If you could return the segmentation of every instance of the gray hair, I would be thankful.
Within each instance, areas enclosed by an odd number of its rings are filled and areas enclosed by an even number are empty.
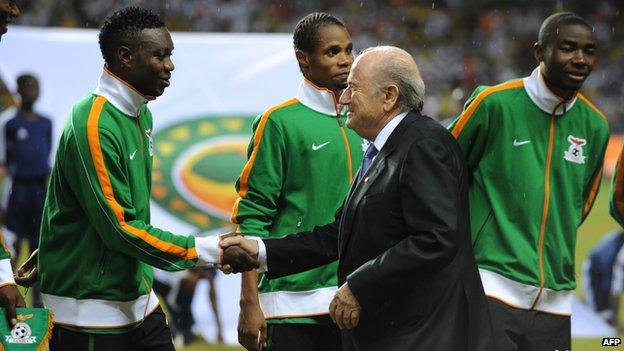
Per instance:
[[[378,53],[382,55],[383,59],[375,66],[376,76],[373,82],[379,89],[389,85],[397,85],[399,92],[399,96],[397,102],[402,112],[414,109],[419,111],[422,109],[425,93],[425,85],[422,79],[417,66],[411,55],[406,51],[400,48],[392,46],[378,46],[368,48],[362,51],[360,56],[369,53]]]

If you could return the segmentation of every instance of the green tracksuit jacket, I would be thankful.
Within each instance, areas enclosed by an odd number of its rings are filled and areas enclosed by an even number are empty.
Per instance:
[[[610,213],[613,218],[624,228],[624,147],[619,155],[617,163],[613,173],[611,185],[610,196]]]
[[[94,93],[88,95],[73,107],[61,137],[52,172],[44,209],[40,239],[39,274],[43,303],[55,313],[55,322],[97,332],[104,330],[122,331],[140,321],[158,306],[158,301],[152,290],[152,266],[171,271],[194,267],[199,260],[218,262],[219,251],[212,237],[214,258],[201,253],[200,243],[206,242],[205,238],[177,235],[151,226],[149,205],[153,148],[151,136],[152,116],[145,103],[145,98],[105,69]]]
[[[236,185],[239,196],[232,213],[232,222],[239,224],[242,233],[260,237],[276,237],[307,230],[333,221],[335,212],[342,203],[362,159],[362,138],[344,126],[346,116],[337,117],[336,108],[337,97],[329,90],[316,87],[305,79],[301,83],[296,97],[271,108],[258,117],[253,126],[254,132],[248,151],[248,160]],[[310,319],[295,319],[285,320],[280,318],[304,317],[326,315],[337,286],[336,270],[338,262],[305,272],[269,281],[262,276],[259,285],[260,303],[266,318],[272,323],[285,322],[314,322]]]
[[[548,89],[538,68],[529,77],[490,87],[479,87],[470,98],[463,112],[450,128],[464,152],[473,177],[469,191],[472,237],[475,253],[486,295],[499,299],[511,306],[565,315],[570,315],[572,294],[575,287],[574,261],[577,229],[590,211],[600,183],[603,159],[609,136],[607,120],[581,93],[563,106],[560,99]]]

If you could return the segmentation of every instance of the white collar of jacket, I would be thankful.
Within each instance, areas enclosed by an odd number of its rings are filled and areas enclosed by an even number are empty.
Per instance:
[[[337,107],[338,97],[330,90],[326,88],[322,88],[317,86],[304,77],[301,82],[296,97],[300,103],[318,112],[333,116],[337,116]]]
[[[102,73],[99,79],[98,84],[94,91],[94,94],[105,97],[109,102],[125,114],[133,117],[137,117],[141,108],[149,99],[140,93],[123,80],[112,73],[104,66]]]
[[[542,110],[550,115],[552,114],[555,107],[561,103],[562,98],[553,93],[548,87],[545,82],[539,67],[533,70],[532,74],[528,77],[523,78],[524,86],[527,93],[532,101]],[[577,99],[576,94],[573,99],[565,103],[565,109],[562,105],[555,113],[557,115],[562,115],[565,111],[569,111],[573,106]]]

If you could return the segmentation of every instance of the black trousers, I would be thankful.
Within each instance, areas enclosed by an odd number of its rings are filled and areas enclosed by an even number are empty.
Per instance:
[[[297,324],[268,324],[268,341],[266,351],[342,351],[342,346],[341,333],[339,328],[335,325]]]
[[[569,316],[556,315],[537,311],[517,309],[505,304],[498,300],[489,297],[487,298],[491,316],[494,334],[495,350],[500,351],[549,351],[560,350],[562,351],[571,349],[571,321]]]
[[[131,331],[120,334],[92,334],[73,331],[56,325],[54,327],[53,334],[50,341],[50,351],[164,351],[174,351],[170,329],[166,322],[165,315],[159,307],[145,319],[141,325]]]

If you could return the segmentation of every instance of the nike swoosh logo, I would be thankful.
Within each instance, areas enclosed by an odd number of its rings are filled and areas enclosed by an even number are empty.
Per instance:
[[[324,143],[319,145],[313,144],[312,146],[312,150],[315,151],[316,151],[322,148],[331,142],[326,142]]]
[[[531,142],[530,140],[520,141],[516,141],[518,140],[514,139],[513,144],[513,146],[517,147],[520,146],[527,144]]]
[[[133,160],[136,154],[137,150],[136,150],[130,154],[130,160]]]

